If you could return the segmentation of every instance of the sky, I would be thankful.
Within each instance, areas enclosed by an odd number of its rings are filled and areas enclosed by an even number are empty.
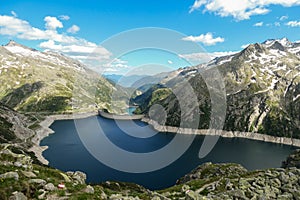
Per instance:
[[[5,44],[11,39],[30,47],[43,51],[48,50],[60,52],[88,64],[91,59],[97,57],[98,60],[109,60],[113,57],[114,61],[102,65],[108,73],[124,73],[136,65],[148,64],[136,61],[144,60],[158,64],[162,64],[173,69],[186,66],[188,63],[174,57],[174,52],[167,53],[161,50],[161,54],[153,53],[138,53],[134,56],[132,52],[128,52],[121,56],[116,57],[111,49],[101,44],[111,40],[114,36],[129,30],[147,27],[157,27],[166,29],[178,36],[182,34],[182,38],[174,37],[179,40],[177,44],[195,43],[200,47],[193,52],[177,52],[179,58],[186,59],[191,59],[197,63],[203,62],[203,52],[211,58],[239,51],[250,43],[262,42],[268,39],[277,39],[286,37],[291,41],[300,41],[300,0],[175,0],[165,0],[161,1],[147,0],[106,1],[102,0],[45,0],[41,1],[35,0],[2,0],[0,4],[0,44]],[[142,38],[151,38],[150,33],[144,32]]]

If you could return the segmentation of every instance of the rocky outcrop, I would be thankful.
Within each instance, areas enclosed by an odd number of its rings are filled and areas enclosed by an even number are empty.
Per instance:
[[[298,199],[300,195],[299,189],[300,187],[300,169],[296,168],[282,169],[269,169],[249,172],[239,165],[235,164],[217,164],[207,163],[194,170],[183,178],[179,179],[178,184],[180,185],[173,187],[174,189],[180,186],[182,188],[180,192],[176,193],[176,198],[182,199],[186,198],[187,199],[233,199]],[[171,192],[165,197],[172,199],[175,197]],[[164,190],[165,195],[167,191],[173,191],[171,186],[171,188]]]
[[[290,155],[288,157],[286,160],[287,161],[283,161],[282,166],[284,168],[288,168],[295,167],[300,169],[300,149],[297,150]]]

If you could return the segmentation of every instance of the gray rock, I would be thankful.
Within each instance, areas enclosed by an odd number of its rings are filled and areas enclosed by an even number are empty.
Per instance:
[[[104,191],[102,191],[100,196],[102,200],[103,199],[107,199],[107,196]]]
[[[112,194],[109,198],[109,200],[118,200],[123,199],[123,196],[120,194]]]
[[[22,167],[22,163],[21,163],[17,161],[14,163],[14,166],[18,167]]]
[[[289,181],[289,176],[284,173],[285,172],[280,172],[279,178],[281,182],[286,183]]]
[[[281,195],[278,195],[277,200],[289,200],[293,199],[293,195],[289,193],[285,193]]]
[[[17,191],[13,193],[12,196],[9,197],[9,200],[27,200],[27,197],[21,192],[19,192]]]
[[[279,188],[281,185],[281,183],[279,179],[277,178],[273,178],[275,179],[270,180],[270,182],[269,182],[272,187]]]
[[[69,171],[67,171],[66,174],[71,177],[74,173],[75,172]]]
[[[36,176],[33,172],[29,171],[22,171],[22,174],[27,177],[30,178],[35,178]]]
[[[42,179],[31,179],[27,182],[32,183],[44,186],[46,183],[46,181]]]
[[[7,179],[12,178],[16,180],[16,181],[19,180],[19,176],[17,172],[8,172],[3,174],[2,175],[1,173],[0,178],[5,179]]]
[[[200,199],[200,195],[197,193],[191,190],[187,190],[189,191],[186,191],[185,199],[188,200],[199,200]]]
[[[76,180],[77,181],[79,182],[77,183],[84,184],[86,179],[86,174],[82,172],[78,171],[76,171],[72,176],[72,178]]]
[[[39,192],[41,193],[38,197],[38,199],[44,199],[46,194],[46,191],[42,189],[40,189]]]
[[[85,192],[90,194],[94,194],[94,188],[92,186],[88,185],[87,186],[85,189]]]
[[[56,188],[53,183],[49,183],[45,185],[44,188],[44,189],[48,191],[52,191],[56,190]]]

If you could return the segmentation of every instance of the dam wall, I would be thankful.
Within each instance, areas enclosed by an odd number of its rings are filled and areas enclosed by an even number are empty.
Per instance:
[[[167,126],[161,125],[157,122],[148,118],[144,118],[140,121],[147,123],[153,127],[153,129],[159,132],[165,132],[174,133],[185,134],[204,135],[219,136],[227,138],[242,138],[275,143],[280,144],[291,145],[296,147],[300,147],[300,139],[291,138],[283,137],[277,137],[269,135],[251,132],[229,131],[222,130],[206,129],[198,129],[184,128],[171,126]]]

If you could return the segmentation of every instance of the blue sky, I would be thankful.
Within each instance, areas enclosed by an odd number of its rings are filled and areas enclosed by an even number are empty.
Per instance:
[[[6,44],[10,38],[31,47],[42,50],[46,49],[59,51],[73,57],[84,61],[84,56],[94,47],[110,37],[123,31],[145,27],[160,27],[175,30],[187,36],[182,39],[187,42],[195,42],[200,45],[209,53],[220,52],[240,51],[242,45],[263,41],[270,38],[279,38],[286,37],[292,41],[300,40],[300,0],[294,0],[208,0],[165,0],[161,1],[147,0],[108,1],[96,0],[87,0],[83,1],[75,0],[45,0],[41,1],[33,0],[2,0],[0,4],[0,44]],[[100,53],[106,60],[112,53],[103,48]],[[134,65],[127,60],[123,65]],[[177,66],[173,64],[175,68],[181,66],[180,62]]]

